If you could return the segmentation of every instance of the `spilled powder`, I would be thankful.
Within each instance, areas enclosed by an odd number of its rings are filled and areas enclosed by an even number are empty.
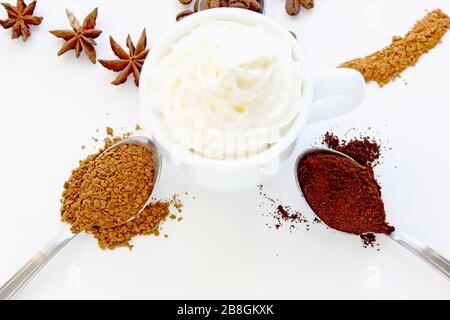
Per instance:
[[[98,241],[99,246],[103,249],[110,249],[112,250],[118,247],[127,247],[131,249],[133,247],[129,242],[136,236],[144,236],[149,235],[160,236],[160,226],[162,222],[166,221],[167,217],[171,214],[171,207],[181,207],[181,202],[176,198],[171,198],[170,200],[164,201],[156,201],[147,206],[139,216],[123,225],[112,228],[101,228],[95,227],[90,231]]]
[[[328,132],[324,135],[323,144],[332,149],[341,152],[349,156],[355,160],[359,163],[364,166],[374,166],[377,164],[381,154],[381,148],[379,144],[371,138],[367,137],[362,137],[359,139],[353,139],[348,142],[342,141],[335,135]]]
[[[259,195],[263,197],[269,204],[270,210],[265,211],[263,215],[270,217],[273,222],[265,224],[270,228],[274,228],[277,230],[286,226],[291,232],[296,229],[298,225],[303,224],[308,231],[310,228],[310,223],[301,213],[294,209],[290,206],[283,204],[280,200],[272,198],[264,190],[263,184],[258,186],[259,191]],[[262,204],[259,206],[262,207]]]
[[[394,36],[390,45],[385,48],[370,55],[364,58],[359,58],[343,63],[341,66],[355,69],[361,73],[367,82],[371,81],[375,81],[382,87],[399,76],[404,70],[415,65],[421,56],[426,53],[437,45],[450,27],[450,19],[441,9],[436,9],[425,16],[422,20],[418,21],[405,37]]]

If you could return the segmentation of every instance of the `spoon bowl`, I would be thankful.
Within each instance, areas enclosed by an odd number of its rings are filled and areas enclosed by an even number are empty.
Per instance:
[[[134,217],[129,220],[130,221],[136,218],[140,214],[141,214],[146,207],[151,203],[151,197],[159,181],[161,172],[162,162],[162,156],[158,148],[154,142],[150,138],[143,136],[135,136],[127,138],[115,143],[106,149],[100,154],[98,158],[100,158],[107,153],[113,149],[126,144],[130,144],[137,145],[143,147],[151,152],[152,156],[154,172],[154,179],[152,188],[149,193],[148,199],[143,206]]]
[[[389,238],[407,249],[443,275],[450,281],[450,261],[433,249],[405,233],[395,231],[390,234],[386,235]],[[301,195],[312,212],[320,219],[320,217],[316,214],[309,204],[303,192],[302,184],[298,177],[298,167],[302,160],[308,155],[312,153],[322,153],[333,154],[341,156],[351,160],[361,167],[364,167],[353,158],[341,152],[335,150],[322,148],[312,148],[306,150],[299,155],[295,163],[294,172],[297,185]],[[338,232],[346,234],[350,234],[349,233],[333,229]]]
[[[71,232],[70,228],[67,228],[50,241],[44,249],[40,251],[31,259],[14,275],[0,288],[0,300],[7,300],[14,299],[26,286],[43,267],[61,250],[73,239],[78,235]],[[113,149],[126,144],[132,144],[141,146],[152,152],[154,172],[154,182],[148,198],[145,204],[130,221],[137,217],[151,202],[151,197],[158,183],[161,171],[162,163],[162,156],[156,144],[149,138],[141,136],[127,138],[115,143],[101,153],[98,157],[98,159]]]

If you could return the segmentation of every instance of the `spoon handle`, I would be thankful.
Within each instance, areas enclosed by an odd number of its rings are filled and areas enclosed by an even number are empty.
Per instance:
[[[61,233],[50,242],[47,245],[44,249],[40,251],[30,260],[9,280],[0,288],[0,300],[10,300],[14,299],[42,268],[71,240],[77,236],[68,229]]]
[[[413,253],[431,266],[435,269],[443,274],[446,278],[450,280],[450,261],[440,254],[431,248],[419,241],[404,233],[400,232],[395,232],[391,234],[390,233],[389,237]]]

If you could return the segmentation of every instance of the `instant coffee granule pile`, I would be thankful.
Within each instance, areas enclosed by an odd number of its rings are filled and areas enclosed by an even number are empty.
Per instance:
[[[426,53],[437,45],[450,27],[450,18],[441,9],[436,9],[425,16],[422,20],[418,21],[405,37],[394,36],[391,45],[364,58],[359,58],[343,63],[341,66],[355,69],[361,73],[367,82],[371,81],[375,81],[381,86],[383,86],[396,78],[406,69],[415,65],[421,56]]]
[[[154,178],[153,157],[150,151],[141,146],[130,144],[124,144],[107,152],[101,156],[97,155],[81,162],[79,167],[73,171],[71,176],[64,186],[62,209],[61,208],[63,220],[72,223],[72,231],[77,232],[85,230],[90,230],[95,226],[106,228],[114,227],[125,223],[136,215],[145,204],[153,189]]]
[[[76,233],[87,231],[96,237],[101,248],[113,249],[124,246],[131,248],[130,241],[134,236],[153,234],[158,237],[161,222],[165,221],[171,213],[171,207],[175,208],[179,214],[182,210],[182,205],[175,195],[169,201],[156,201],[145,208],[135,219],[131,220],[143,208],[153,188],[154,178],[153,156],[150,151],[140,146],[128,144],[116,148],[99,157],[101,153],[115,143],[131,135],[126,134],[120,137],[105,138],[103,149],[81,161],[78,168],[72,171],[72,175],[64,185],[62,200],[61,214],[62,220],[71,224],[71,230]]]
[[[176,216],[171,213],[171,207],[176,208],[177,212],[181,214],[183,206],[176,196],[167,201],[157,201],[147,206],[139,216],[123,225],[111,228],[103,228],[95,227],[90,231],[98,240],[99,246],[103,249],[107,248],[112,250],[118,247],[126,247],[133,248],[129,241],[134,237],[140,235],[151,235],[160,236],[160,224],[166,220],[170,216]],[[178,217],[178,221],[182,221],[182,217]]]

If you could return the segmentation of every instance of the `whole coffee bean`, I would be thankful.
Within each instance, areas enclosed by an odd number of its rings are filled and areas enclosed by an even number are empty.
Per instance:
[[[176,21],[179,21],[184,18],[194,13],[194,11],[190,10],[185,10],[181,12],[176,16]]]
[[[250,2],[249,9],[255,11],[259,11],[261,8],[261,6],[258,0],[250,0]]]
[[[313,8],[314,6],[314,0],[300,0],[300,3],[304,8],[309,9]]]
[[[210,0],[204,0],[202,4],[202,10],[205,10],[210,8]]]
[[[228,6],[232,8],[236,8],[249,9],[250,7],[250,0],[230,0]]]
[[[210,0],[209,3],[209,8],[219,8],[221,5],[221,1],[219,0]]]
[[[300,0],[286,0],[285,4],[285,8],[287,13],[292,16],[298,15],[301,9]]]
[[[196,0],[193,7],[194,12],[198,12],[199,8],[199,1],[201,0]]]

